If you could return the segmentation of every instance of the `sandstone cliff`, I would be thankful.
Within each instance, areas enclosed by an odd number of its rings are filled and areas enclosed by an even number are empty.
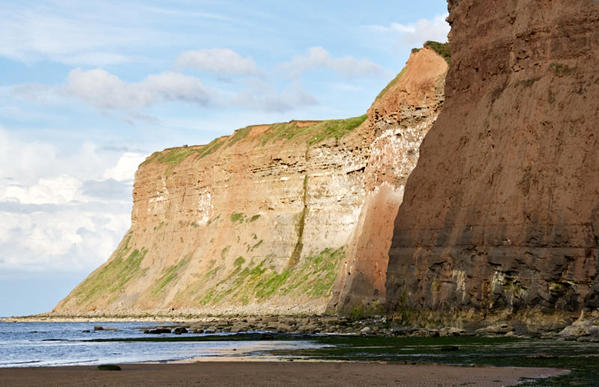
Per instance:
[[[445,60],[431,49],[426,48],[412,55],[405,69],[376,100],[367,115],[346,120],[316,121],[295,121],[280,124],[249,126],[205,145],[169,149],[153,154],[138,168],[133,195],[132,227],[109,260],[72,291],[52,312],[56,315],[127,315],[148,313],[157,314],[284,314],[317,313],[369,302],[384,296],[387,258],[395,215],[403,193],[403,186],[418,157],[418,146],[439,112],[443,101],[444,76],[448,68]]]
[[[481,317],[488,313],[507,315],[527,311],[565,315],[578,313],[582,308],[599,308],[599,90],[599,2],[587,0],[557,0],[501,1],[449,0],[450,11],[452,63],[447,79],[444,110],[422,144],[420,159],[407,184],[404,199],[396,220],[387,278],[387,292],[390,308],[405,317],[420,311],[442,318],[451,316],[450,310]]]
[[[361,211],[347,248],[347,259],[342,266],[334,291],[334,296],[329,306],[329,311],[368,313],[377,313],[383,310],[386,294],[386,278],[389,250],[393,233],[393,223],[402,200],[406,182],[418,159],[420,144],[439,114],[444,100],[444,83],[448,65],[439,55],[433,54],[431,49],[425,48],[423,52],[412,56],[404,69],[398,76],[377,98],[368,112],[369,117],[367,129],[371,136],[369,159],[364,172],[365,194]]]

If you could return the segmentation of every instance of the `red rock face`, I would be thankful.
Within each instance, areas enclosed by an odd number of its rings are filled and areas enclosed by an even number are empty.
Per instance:
[[[342,267],[335,289],[340,293],[331,299],[330,311],[370,313],[379,313],[384,305],[386,291],[385,287],[389,253],[395,217],[402,201],[405,184],[418,159],[420,143],[440,113],[444,99],[443,87],[448,66],[445,60],[430,49],[426,48],[412,54],[405,68],[382,96],[380,95],[369,110],[369,132],[373,135],[368,163],[365,170],[366,196],[354,231],[348,245],[347,259]]]
[[[599,307],[599,87],[599,2],[588,0],[515,0],[503,1],[449,0],[452,58],[446,85],[446,101],[443,111],[422,144],[419,161],[407,184],[404,199],[396,219],[386,284],[389,306],[393,309],[508,311],[527,310],[577,312],[581,309]]]

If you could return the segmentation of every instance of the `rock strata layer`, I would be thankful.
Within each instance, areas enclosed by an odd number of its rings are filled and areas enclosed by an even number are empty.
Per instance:
[[[501,1],[449,0],[452,56],[446,86],[445,108],[422,144],[420,159],[407,184],[404,199],[396,219],[386,285],[388,306],[399,315],[408,316],[412,313],[447,316],[454,312],[470,316],[502,313],[506,316],[534,310],[538,320],[551,313],[576,316],[582,310],[599,308],[599,92],[599,2],[587,0],[559,0]]]
[[[205,145],[167,149],[151,156],[138,168],[133,195],[132,226],[110,259],[93,273],[56,306],[52,314],[67,316],[81,315],[198,314],[287,314],[320,313],[369,303],[384,296],[386,269],[393,223],[407,177],[417,160],[419,144],[441,109],[447,63],[434,50],[426,48],[412,54],[404,71],[379,96],[367,115],[346,120],[316,121],[294,121],[282,124],[249,126]]]

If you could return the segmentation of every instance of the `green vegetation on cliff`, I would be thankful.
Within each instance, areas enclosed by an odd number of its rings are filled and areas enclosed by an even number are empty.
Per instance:
[[[297,138],[305,139],[311,146],[330,138],[334,138],[338,139],[348,134],[362,124],[367,118],[367,114],[362,116],[345,119],[329,120],[319,122],[309,125],[301,125],[297,122],[282,123],[271,125],[269,129],[261,135],[260,140],[262,146],[272,141],[285,140],[289,140]]]
[[[130,248],[128,245],[130,240],[130,235],[115,253],[114,257],[102,267],[94,272],[75,289],[74,294],[78,299],[78,304],[94,300],[102,299],[105,296],[109,296],[114,299],[118,296],[128,282],[144,272],[140,267],[141,263],[148,251],[147,249],[140,250],[136,249],[129,254]]]
[[[221,147],[226,143],[226,137],[220,137],[215,139],[208,144],[198,149],[197,151],[200,157],[201,158],[205,157],[213,153]]]
[[[152,295],[155,296],[164,291],[167,286],[174,280],[178,277],[178,274],[182,268],[183,268],[188,264],[191,259],[191,254],[185,258],[180,260],[178,263],[167,268],[163,272],[163,274],[155,285],[152,290]]]
[[[390,81],[384,89],[379,93],[375,99],[375,101],[376,101],[383,97],[402,77],[405,74],[407,67],[406,65],[401,71],[394,79]]]
[[[304,124],[294,121],[287,123],[279,123],[271,125],[264,133],[256,137],[260,144],[264,145],[272,141],[298,139],[299,138],[304,139],[311,145],[318,143],[330,138],[334,138],[338,139],[348,134],[359,126],[367,119],[367,114],[362,116],[345,119],[336,119]],[[236,130],[233,135],[220,137],[203,146],[186,146],[178,148],[170,148],[160,152],[155,152],[141,164],[144,165],[156,162],[169,165],[166,174],[168,176],[176,166],[191,155],[195,154],[202,158],[214,153],[222,147],[229,148],[238,142],[246,139],[254,126],[248,126],[248,127]]]
[[[253,301],[262,301],[277,296],[307,296],[311,298],[318,298],[330,295],[333,284],[337,276],[338,266],[344,256],[344,248],[334,249],[325,249],[316,255],[303,258],[294,266],[279,272],[272,266],[273,258],[266,258],[255,264],[253,260],[246,265],[246,259],[239,256],[235,261],[234,268],[224,280],[208,288],[203,288],[208,278],[202,278],[182,292],[186,294],[191,293],[201,305],[215,305],[220,303],[226,298],[228,303],[239,301],[243,304],[247,304]],[[216,267],[211,271],[220,271],[223,267]]]
[[[444,43],[433,41],[428,41],[424,43],[423,47],[430,48],[446,60],[447,63],[450,64],[451,58],[451,54],[450,45],[448,42]],[[412,54],[421,50],[418,48],[413,48]]]

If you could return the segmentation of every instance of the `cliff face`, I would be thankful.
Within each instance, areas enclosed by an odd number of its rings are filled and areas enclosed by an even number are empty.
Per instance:
[[[396,219],[386,284],[389,306],[398,313],[419,310],[440,312],[451,310],[508,313],[526,310],[569,313],[599,306],[599,137],[599,2],[587,0],[561,0],[500,1],[450,0],[452,64],[447,77],[445,107],[422,145],[420,159],[407,184],[403,203]]]
[[[426,47],[422,52],[412,56],[404,69],[398,76],[377,98],[369,110],[368,131],[373,137],[370,146],[369,160],[364,172],[365,184],[365,195],[359,217],[348,245],[347,259],[343,264],[334,291],[335,295],[329,306],[330,311],[367,313],[380,312],[384,306],[386,294],[386,279],[389,250],[393,233],[393,223],[402,200],[406,182],[418,159],[420,144],[441,111],[444,99],[444,82],[448,66],[444,59]]]
[[[384,292],[386,260],[395,215],[407,175],[416,163],[418,145],[436,117],[443,99],[443,83],[447,65],[433,50],[423,49],[411,57],[404,72],[377,100],[367,115],[350,119],[319,122],[299,121],[281,124],[252,126],[238,130],[231,136],[219,138],[207,145],[168,149],[150,156],[137,171],[133,197],[132,226],[111,258],[94,272],[54,309],[53,314],[70,315],[100,314],[125,315],[146,313],[275,314],[318,313],[341,306],[336,300],[344,298],[343,305],[351,305],[347,295],[357,289],[361,291],[356,300]],[[359,285],[343,278],[349,276],[376,280],[372,284]],[[381,243],[378,229],[381,222],[386,240]],[[365,254],[374,242],[376,255]]]

